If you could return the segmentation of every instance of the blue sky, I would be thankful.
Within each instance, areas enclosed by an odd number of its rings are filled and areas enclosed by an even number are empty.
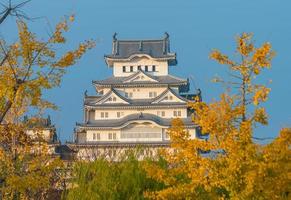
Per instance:
[[[57,126],[60,137],[63,141],[72,139],[73,129],[76,122],[81,122],[83,118],[82,108],[84,91],[88,90],[90,95],[95,93],[92,84],[92,80],[107,78],[112,74],[112,70],[106,66],[103,56],[111,52],[112,34],[117,31],[119,39],[157,39],[162,37],[165,30],[170,34],[171,50],[177,53],[178,65],[171,67],[171,73],[184,78],[192,76],[196,86],[201,88],[204,100],[208,102],[218,97],[222,89],[210,81],[216,74],[227,79],[226,68],[217,64],[213,61],[209,60],[208,55],[212,48],[216,48],[230,55],[234,55],[235,45],[235,36],[243,32],[250,32],[254,33],[256,45],[260,45],[265,41],[270,41],[277,54],[274,59],[272,69],[263,72],[263,78],[258,81],[267,82],[272,79],[270,99],[265,105],[269,114],[269,127],[258,127],[254,133],[259,137],[275,137],[282,127],[291,126],[291,66],[289,66],[291,62],[291,0],[285,0],[145,0],[88,0],[84,1],[72,0],[33,0],[23,9],[29,16],[42,18],[29,23],[32,30],[42,37],[45,37],[48,30],[48,24],[54,26],[65,15],[76,14],[76,19],[67,35],[68,43],[64,50],[76,47],[80,41],[91,38],[97,40],[97,46],[85,55],[82,60],[68,70],[63,79],[61,87],[57,88],[45,93],[45,96],[59,106],[59,111],[50,112],[53,121]],[[0,36],[10,41],[17,41],[15,20],[10,17],[0,28]],[[8,0],[1,0],[2,3]],[[194,86],[190,89],[194,91]]]

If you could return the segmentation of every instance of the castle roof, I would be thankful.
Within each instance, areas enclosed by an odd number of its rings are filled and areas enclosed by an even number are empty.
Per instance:
[[[129,99],[124,97],[118,93],[115,89],[111,88],[109,92],[102,96],[95,96],[95,99],[91,96],[87,97],[85,97],[84,104],[86,106],[97,108],[98,107],[102,108],[117,107],[131,107],[148,106],[152,106],[156,107],[167,106],[171,107],[174,106],[181,106],[185,107],[190,99],[185,98],[179,95],[174,91],[170,88],[165,89],[162,93],[154,98],[140,99]],[[110,97],[113,94],[115,94],[127,103],[113,103],[107,104],[105,103],[99,104],[97,103]],[[179,102],[162,102],[162,98],[169,93],[174,96],[180,100]]]
[[[108,65],[112,67],[112,62],[111,64],[110,60],[125,60],[129,59],[133,56],[135,55],[144,54],[158,60],[166,60],[168,61],[170,65],[175,65],[177,64],[176,55],[175,53],[171,53],[170,50],[170,45],[169,36],[166,32],[164,37],[163,39],[151,40],[118,40],[116,37],[116,32],[113,37],[113,46],[112,53],[113,54],[105,55],[105,59]]]
[[[172,118],[162,118],[152,114],[144,113],[138,113],[134,114],[128,115],[120,119],[101,120],[97,120],[91,121],[88,123],[78,123],[76,124],[78,129],[80,130],[87,129],[99,129],[118,128],[122,128],[132,123],[140,121],[146,121],[153,122],[160,126],[169,128],[171,125]],[[186,127],[196,127],[196,126],[192,121],[192,117],[187,117],[189,118],[183,118],[181,119]]]
[[[106,87],[117,86],[150,86],[159,85],[157,86],[168,85],[178,86],[181,85],[188,85],[189,81],[186,79],[179,78],[171,75],[159,76],[155,76],[145,72],[142,71],[138,71],[133,74],[129,76],[125,77],[118,77],[112,76],[106,79],[93,81],[94,86],[102,86]],[[141,73],[145,74],[144,75],[149,77],[155,81],[148,81],[150,80],[142,81],[127,81],[129,80],[133,77]]]

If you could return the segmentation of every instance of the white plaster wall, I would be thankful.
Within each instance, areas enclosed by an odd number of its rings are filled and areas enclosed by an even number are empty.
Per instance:
[[[136,72],[137,70],[137,66],[141,65],[142,66],[141,69],[144,70],[144,66],[147,65],[149,68],[149,73],[150,73],[157,76],[168,75],[168,65],[167,61],[157,61],[153,59],[149,58],[145,56],[140,56],[142,57],[136,57],[131,60],[132,61],[126,62],[121,62],[121,61],[113,63],[113,75],[117,77],[128,76]],[[151,72],[152,70],[152,65],[154,65],[156,66],[156,70],[155,72]],[[127,66],[127,72],[123,72],[123,66]],[[129,67],[132,66],[133,66],[133,72],[129,72]]]
[[[167,134],[167,129],[159,127],[154,124],[147,125],[139,124],[133,124],[135,125],[130,125],[127,127],[121,129],[117,129],[97,130],[87,130],[86,137],[86,142],[112,142],[117,141],[124,142],[128,142],[149,141],[168,141],[171,139],[170,138]],[[148,129],[148,132],[153,133],[160,133],[160,137],[150,138],[121,138],[121,136],[122,132],[133,133],[137,133],[141,130],[137,128],[140,127],[142,126],[147,129]],[[193,128],[192,129],[188,129],[190,136],[191,140],[196,138],[196,130],[197,129]],[[108,137],[109,133],[115,133],[116,135],[116,139],[109,139]],[[100,140],[97,139],[97,133],[101,134],[100,135]],[[93,136],[94,132],[96,134],[96,138],[94,141]],[[83,141],[78,141],[81,142],[85,142]]]
[[[134,147],[99,147],[97,146],[93,148],[89,148],[83,147],[78,149],[77,158],[80,160],[93,161],[99,158],[104,158],[111,161],[118,161],[124,158],[124,155],[128,155],[128,152],[133,152],[137,153],[139,161],[149,157],[154,158],[158,158],[157,156],[160,149],[163,149],[160,147],[143,147],[138,149]],[[164,148],[168,149],[170,148],[166,147]]]
[[[130,99],[149,99],[149,92],[156,92],[158,97],[158,95],[159,95],[167,89],[166,87],[160,87],[142,88],[135,87],[133,88],[120,88],[116,89],[121,95],[125,96],[125,92],[130,93],[132,93],[132,97],[131,98],[127,97]],[[155,97],[150,97],[153,98]]]
[[[161,116],[159,117],[166,118],[173,118],[177,117],[182,118],[187,118],[187,108],[181,108],[177,109],[171,108],[167,108],[161,109],[142,109],[138,110],[130,109],[113,109],[115,110],[109,109],[105,109],[95,110],[95,120],[102,120],[106,119],[110,120],[111,119],[119,119],[117,116],[117,112],[123,112],[123,117],[124,117],[131,114],[141,113],[146,113],[156,115],[158,115],[158,111],[163,111],[165,112],[165,116]],[[101,112],[108,112],[108,118],[101,118]],[[179,111],[181,112],[181,116],[174,116],[174,111]],[[121,116],[120,118],[122,118]]]
[[[51,130],[47,130],[35,129],[30,129],[32,130],[28,130],[26,131],[27,135],[28,135],[34,139],[35,139],[39,136],[43,137],[44,140],[48,142],[52,140],[52,135]]]
[[[86,138],[87,142],[106,141],[116,141],[120,139],[120,130],[110,129],[107,130],[87,130]],[[115,133],[116,135],[116,139],[108,139],[108,134],[110,133]],[[97,140],[97,134],[98,132],[100,135],[100,140]],[[96,135],[96,139],[94,140],[93,141],[93,136],[94,132]]]
[[[163,141],[162,132],[162,128],[157,126],[157,125],[147,122],[141,122],[139,123],[135,123],[131,124],[126,127],[122,128],[120,134],[124,134],[122,135],[127,136],[129,135],[127,134],[134,135],[141,133],[141,136],[143,137],[129,137],[123,138],[125,137],[120,137],[120,141],[129,141],[133,142],[144,141]],[[150,134],[155,136],[147,136],[150,135]]]

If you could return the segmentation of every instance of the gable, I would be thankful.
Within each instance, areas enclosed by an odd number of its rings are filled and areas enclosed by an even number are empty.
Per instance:
[[[183,99],[184,98],[178,96],[178,94],[177,94],[173,91],[170,89],[168,89],[165,91],[151,103],[155,103],[153,104],[158,103],[186,103],[187,101]]]
[[[126,99],[117,94],[118,93],[114,91],[114,93],[112,90],[110,91],[106,94],[98,101],[97,100],[96,105],[105,104],[128,104],[130,103],[126,101]]]
[[[127,80],[122,81],[125,83],[134,82],[158,82],[158,81],[154,79],[145,73],[141,71],[139,71],[135,74],[134,74],[126,79]]]

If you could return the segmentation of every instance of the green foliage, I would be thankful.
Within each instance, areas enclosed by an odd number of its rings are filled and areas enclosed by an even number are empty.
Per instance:
[[[88,200],[92,199],[96,200],[100,199],[104,200],[125,199],[131,200],[140,199],[144,199],[143,193],[146,191],[160,188],[163,186],[157,182],[147,177],[146,173],[142,166],[142,162],[147,162],[145,161],[138,161],[134,155],[131,155],[119,162],[111,162],[107,160],[103,159],[98,159],[93,162],[82,162],[76,163],[74,170],[74,179],[72,184],[72,188],[64,198],[66,199],[73,200],[81,199]]]

